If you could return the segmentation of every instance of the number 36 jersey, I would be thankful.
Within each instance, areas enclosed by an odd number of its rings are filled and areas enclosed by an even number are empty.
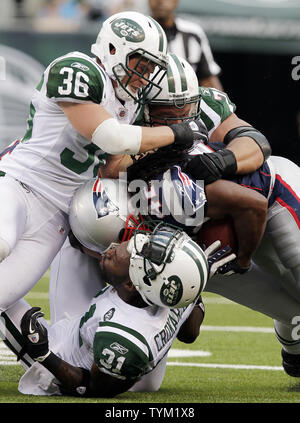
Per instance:
[[[114,288],[110,286],[105,288],[92,300],[89,310],[80,318],[75,318],[70,321],[63,320],[58,322],[51,327],[49,333],[51,349],[56,352],[63,359],[73,365],[90,369],[94,360],[102,372],[122,380],[137,380],[143,375],[153,370],[169,350],[181,326],[190,314],[195,305],[191,304],[185,308],[175,309],[164,308],[155,306],[148,306],[144,308],[138,308],[128,304],[121,299]]]
[[[104,107],[111,115],[122,123],[131,124],[135,121],[138,111],[134,101],[127,101],[124,105],[117,99],[110,79],[102,68],[90,57],[79,52],[72,52],[53,61],[45,71],[40,82],[34,92],[30,109],[27,131],[21,140],[13,143],[4,150],[0,157],[0,170],[25,183],[38,192],[43,195],[64,212],[68,212],[69,204],[75,190],[79,185],[97,174],[98,167],[105,164],[107,154],[90,141],[79,134],[71,124],[59,106],[57,102],[88,103],[95,103]]]

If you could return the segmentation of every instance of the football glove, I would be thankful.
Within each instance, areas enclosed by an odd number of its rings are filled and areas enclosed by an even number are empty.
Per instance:
[[[250,266],[246,268],[239,265],[236,259],[227,263],[226,263],[220,267],[218,269],[217,273],[220,274],[227,276],[238,273],[239,274],[243,274],[250,270],[251,266]]]
[[[237,164],[236,159],[234,153],[229,150],[225,149],[216,152],[199,154],[199,155],[191,156],[189,157],[193,157],[185,164],[184,170],[194,178],[197,180],[204,180],[204,184],[209,184],[219,179],[226,177],[231,176],[235,174],[237,169]]]
[[[207,258],[209,270],[209,278],[219,273],[219,269],[221,269],[225,266],[231,262],[236,259],[236,255],[233,253],[231,253],[231,247],[227,246],[220,248],[222,242],[218,240],[205,249],[204,252]]]
[[[207,144],[208,140],[208,132],[206,126],[198,120],[193,121],[183,122],[178,124],[174,124],[169,126],[173,132],[175,137],[173,147],[179,150],[187,150],[192,147],[195,141],[201,141]]]
[[[25,341],[25,345],[19,355],[18,360],[27,352],[35,361],[43,362],[50,354],[48,342],[48,336],[47,329],[37,320],[45,314],[40,311],[41,307],[33,307],[26,312],[22,318],[20,326],[21,327],[21,331]]]

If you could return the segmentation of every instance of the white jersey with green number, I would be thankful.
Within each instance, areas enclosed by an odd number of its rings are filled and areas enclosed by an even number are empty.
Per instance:
[[[58,104],[58,101],[78,103],[95,103],[101,105],[115,118],[122,123],[131,124],[136,120],[137,106],[133,101],[127,101],[124,105],[117,99],[110,79],[101,67],[90,57],[79,52],[72,52],[53,61],[45,71],[40,82],[35,90],[30,108],[27,131],[19,143],[12,143],[0,160],[0,170],[25,183],[43,195],[64,212],[68,212],[69,204],[75,189],[82,183],[96,175],[99,166],[105,164],[107,154],[94,144],[80,135],[72,126]]]
[[[171,309],[154,306],[139,308],[129,305],[120,298],[115,289],[110,286],[105,288],[92,300],[89,310],[81,317],[75,318],[70,321],[65,320],[58,322],[51,327],[49,333],[51,349],[67,362],[73,365],[90,369],[94,360],[102,372],[123,380],[134,380],[154,369],[168,351],[177,335],[179,329],[189,315],[193,308],[193,304],[181,309]]]

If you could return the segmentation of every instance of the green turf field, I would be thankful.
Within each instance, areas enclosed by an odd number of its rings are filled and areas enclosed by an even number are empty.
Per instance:
[[[206,316],[199,338],[194,344],[188,345],[176,341],[170,351],[166,373],[160,392],[148,394],[140,393],[125,393],[112,400],[92,400],[67,397],[42,397],[24,396],[18,393],[17,386],[19,378],[23,373],[21,366],[17,365],[13,358],[0,341],[0,391],[0,403],[33,403],[37,402],[48,403],[86,402],[125,403],[275,403],[282,402],[286,403],[299,402],[300,394],[300,380],[287,376],[281,368],[280,346],[277,342],[273,333],[271,319],[226,300],[219,296],[210,294],[203,295],[206,305]],[[40,305],[45,313],[45,317],[49,319],[49,311],[47,295],[48,289],[48,279],[47,274],[25,298],[34,306]],[[10,365],[4,364],[10,361]]]

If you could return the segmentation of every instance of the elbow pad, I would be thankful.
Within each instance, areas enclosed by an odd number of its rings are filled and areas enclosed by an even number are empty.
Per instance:
[[[127,124],[120,124],[115,118],[111,118],[102,122],[95,130],[92,136],[92,142],[100,148],[105,152],[113,155],[120,154],[137,154],[140,150],[141,143],[142,137],[142,128],[139,126],[135,126]]]
[[[271,153],[271,147],[268,141],[264,135],[261,132],[250,126],[242,126],[240,127],[234,128],[229,131],[224,138],[224,142],[227,146],[228,145],[230,141],[236,138],[246,136],[251,138],[257,143],[261,150],[265,161],[270,157]]]

